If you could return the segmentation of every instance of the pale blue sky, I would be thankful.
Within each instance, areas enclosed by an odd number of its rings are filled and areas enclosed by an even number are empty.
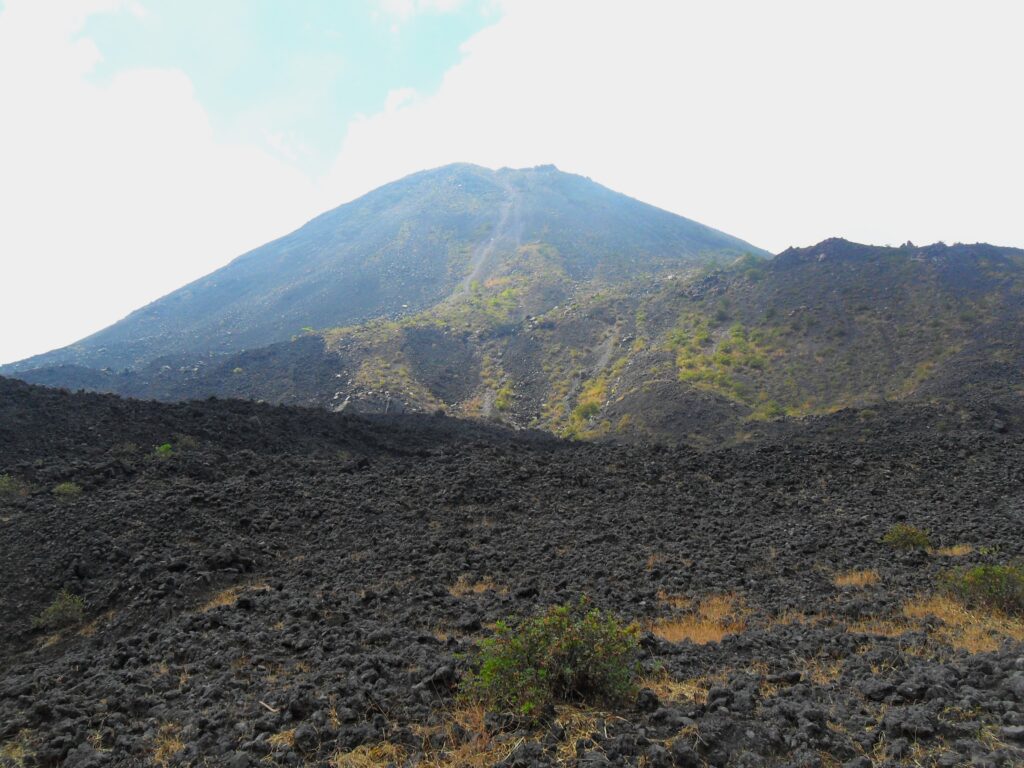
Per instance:
[[[259,143],[314,174],[324,173],[339,150],[348,123],[358,115],[382,111],[389,91],[405,87],[427,95],[438,87],[445,72],[459,60],[459,46],[498,16],[494,4],[481,0],[462,2],[447,11],[392,14],[371,0],[141,0],[142,14],[125,11],[88,17],[81,34],[94,41],[104,56],[91,75],[99,83],[119,72],[139,68],[177,68],[188,76],[221,141]]]

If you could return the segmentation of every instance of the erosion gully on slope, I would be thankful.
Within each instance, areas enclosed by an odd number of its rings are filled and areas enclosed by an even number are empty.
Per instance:
[[[1021,557],[1024,449],[1020,434],[992,432],[986,419],[922,406],[878,408],[870,416],[844,413],[806,423],[798,435],[768,430],[752,445],[712,451],[571,443],[438,417],[364,418],[227,401],[166,405],[44,390],[0,379],[0,473],[15,483],[1,501],[0,765],[132,766],[157,765],[572,765],[724,766],[1019,765],[1024,759],[1024,627],[1015,619],[967,611],[937,592],[938,576],[950,567]],[[454,695],[475,643],[499,620],[581,597],[641,625],[643,681],[636,701],[613,713],[565,706],[542,728],[462,705]],[[33,628],[33,622],[64,588],[85,598],[82,624],[59,631]],[[934,549],[899,552],[881,542],[892,523],[903,521],[928,531]],[[77,496],[50,493],[62,481],[78,485]]]

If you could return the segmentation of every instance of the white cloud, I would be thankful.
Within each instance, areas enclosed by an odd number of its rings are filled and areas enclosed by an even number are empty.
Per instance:
[[[330,187],[342,199],[423,167],[464,159],[492,166],[549,163],[590,176],[614,188],[776,250],[837,235],[869,242],[984,240],[1024,246],[1024,150],[1024,102],[1019,97],[1024,51],[1017,38],[1024,14],[1016,2],[879,1],[839,4],[811,0],[623,3],[508,0],[503,18],[464,45],[464,60],[448,72],[438,92],[353,122],[333,170]]]
[[[864,0],[849,5],[806,0],[675,1],[507,0],[500,20],[465,43],[462,61],[447,72],[437,93],[393,89],[381,112],[354,120],[325,179],[311,179],[289,164],[302,154],[289,135],[274,136],[275,151],[218,142],[185,74],[175,70],[130,71],[101,86],[87,79],[101,54],[90,41],[75,37],[87,13],[134,7],[118,0],[7,0],[0,12],[0,124],[0,362],[72,342],[324,210],[410,172],[454,161],[516,166],[552,163],[774,250],[837,235],[868,242],[988,241],[1024,247],[1024,104],[1018,95],[1024,52],[1017,39],[1024,12],[1014,0],[965,3],[943,0]],[[411,0],[390,6],[395,15],[443,10],[447,0]]]
[[[86,78],[100,56],[92,42],[74,38],[88,12],[113,9],[119,2],[45,3],[9,1],[0,15],[0,183],[0,258],[4,267],[0,306],[0,361],[9,361],[71,342],[115,321],[130,311],[223,264],[229,258],[298,226],[318,209],[313,182],[289,166],[255,147],[218,144],[187,77],[177,70],[141,70],[119,73],[109,84],[96,85]]]

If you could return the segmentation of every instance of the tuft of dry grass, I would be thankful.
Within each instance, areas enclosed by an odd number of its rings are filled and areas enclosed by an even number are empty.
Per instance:
[[[219,607],[230,606],[235,604],[243,593],[248,592],[258,592],[267,591],[271,588],[266,584],[258,583],[247,585],[238,585],[227,588],[215,594],[205,603],[199,609],[200,613],[205,613]]]
[[[79,635],[85,637],[91,637],[95,635],[99,629],[101,625],[106,625],[112,622],[116,614],[115,610],[109,610],[92,621],[84,625],[78,632]]]
[[[820,657],[805,660],[802,671],[805,677],[818,685],[824,686],[837,682],[841,676],[845,660]]]
[[[164,724],[160,729],[154,741],[153,761],[157,766],[165,767],[169,765],[174,756],[183,750],[186,745],[180,738],[178,725],[173,724]]]
[[[57,632],[52,634],[41,637],[37,641],[39,648],[42,649],[53,647],[61,641],[63,635],[59,632]]]
[[[742,633],[747,627],[746,617],[748,613],[741,598],[735,594],[720,594],[706,597],[688,613],[656,620],[651,628],[654,634],[669,642],[679,642],[686,640],[699,644],[721,641],[726,636]]]
[[[706,703],[708,690],[720,680],[725,680],[724,675],[714,675],[710,674],[684,680],[673,680],[665,671],[647,677],[639,681],[639,686],[649,688],[656,693],[660,700],[672,702],[682,699],[698,704]]]
[[[479,595],[488,592],[493,592],[500,595],[504,595],[508,593],[508,588],[498,584],[492,579],[488,577],[473,582],[467,575],[463,574],[454,584],[450,586],[448,591],[452,596],[461,597],[472,594]]]
[[[958,544],[952,546],[940,548],[935,550],[934,554],[945,557],[964,557],[974,552],[974,547],[970,544]]]
[[[997,651],[1006,638],[1018,642],[1024,642],[1024,621],[990,612],[968,610],[960,603],[951,597],[943,595],[920,596],[903,604],[903,615],[908,619],[920,621],[933,615],[942,621],[942,625],[931,632],[937,639],[952,647],[965,650],[972,654]]]
[[[205,613],[219,607],[234,605],[237,601],[241,593],[241,588],[236,586],[225,589],[215,594],[205,603],[199,608],[200,612]]]
[[[599,721],[607,722],[611,715],[593,710],[569,706],[556,707],[556,718],[558,722],[565,730],[565,737],[559,744],[556,754],[556,761],[558,765],[570,765],[575,764],[577,759],[576,746],[579,740],[589,738],[599,729]],[[607,736],[606,732],[602,735]]]
[[[274,734],[267,739],[268,744],[274,749],[280,749],[284,748],[291,749],[295,746],[295,735],[296,729],[292,728]]]
[[[848,624],[847,631],[886,637],[897,637],[916,630],[926,629],[930,638],[942,644],[974,654],[997,651],[1006,639],[1024,643],[1024,620],[1009,617],[993,612],[969,610],[954,598],[944,595],[923,595],[904,602],[900,616],[868,619]],[[941,623],[937,626],[925,625],[925,620],[930,617],[938,618]]]
[[[441,731],[444,735],[444,746],[440,751],[430,747],[429,736],[424,738],[424,751],[427,756],[426,764],[440,768],[467,766],[471,768],[483,768],[500,763],[509,755],[514,747],[496,740],[489,734],[485,722],[486,710],[481,704],[461,706],[449,712]],[[471,734],[467,739],[465,733]]]
[[[400,766],[407,761],[407,753],[404,747],[384,741],[373,745],[362,745],[353,750],[346,752],[337,752],[327,763],[333,768],[383,768],[391,765]]]
[[[843,588],[863,588],[877,584],[880,580],[880,576],[877,570],[871,569],[867,570],[853,570],[837,574],[833,579],[833,583],[836,587]]]

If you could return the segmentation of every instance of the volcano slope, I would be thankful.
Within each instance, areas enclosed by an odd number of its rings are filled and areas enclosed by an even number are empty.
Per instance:
[[[47,390],[0,378],[0,543],[0,612],[0,763],[6,766],[279,765],[738,765],[1019,765],[1024,758],[1024,624],[1006,616],[967,611],[938,592],[939,574],[954,566],[1013,560],[1023,554],[1024,450],[1021,433],[967,407],[891,405],[780,424],[749,444],[713,450],[570,442],[437,416],[365,417],[231,401],[161,404]],[[540,727],[480,711],[455,695],[479,642],[498,620],[581,597],[642,626],[640,691],[632,702],[610,713],[566,704]],[[62,589],[84,599],[84,616],[63,629],[33,627]],[[900,552],[881,541],[896,521],[926,528],[933,548]]]

